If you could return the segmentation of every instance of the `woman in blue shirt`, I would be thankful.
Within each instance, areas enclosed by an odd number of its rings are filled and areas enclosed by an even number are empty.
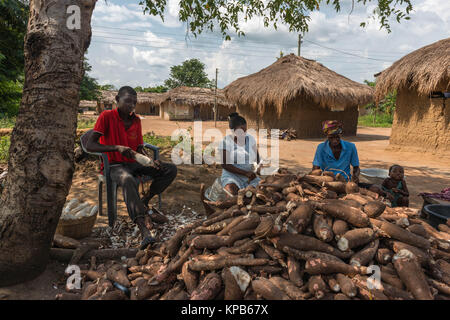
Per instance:
[[[332,171],[338,180],[352,181],[358,184],[360,171],[358,155],[355,144],[341,139],[343,128],[342,123],[336,120],[327,120],[322,123],[323,132],[327,135],[327,140],[317,147],[313,163],[313,170],[320,169],[323,171]],[[353,174],[350,173],[350,164],[353,168]]]

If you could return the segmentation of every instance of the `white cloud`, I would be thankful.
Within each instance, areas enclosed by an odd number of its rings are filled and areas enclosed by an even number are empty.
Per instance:
[[[119,65],[119,64],[116,60],[107,58],[108,59],[101,59],[100,62],[101,65],[109,67],[114,67]]]
[[[157,50],[140,50],[135,47],[133,47],[133,52],[132,56],[136,63],[144,62],[149,65],[158,66],[166,66],[166,65],[171,62],[166,58],[160,56],[160,55],[156,54]]]
[[[108,45],[109,50],[110,50],[119,55],[124,55],[130,52],[129,48],[123,45],[110,45],[112,44]]]
[[[148,31],[144,33],[144,39],[150,44],[154,46],[160,47],[164,47],[169,46],[171,42],[170,39],[156,36],[155,34],[149,31]]]
[[[132,22],[136,20],[145,21],[149,19],[149,17],[143,15],[142,9],[137,6],[133,5],[120,5],[114,4],[112,0],[107,2],[103,1],[98,1],[95,8],[94,13],[94,22],[102,22],[113,23]]]
[[[428,1],[419,2],[414,6],[415,10],[418,14],[422,14],[420,13],[425,12],[433,13],[440,17],[441,20],[449,22],[450,20],[450,1],[432,0],[426,0]]]
[[[117,86],[127,84],[144,86],[161,84],[168,76],[171,66],[182,63],[186,59],[197,58],[206,64],[208,76],[214,78],[215,68],[219,68],[219,87],[223,87],[237,78],[256,72],[273,63],[281,50],[286,54],[297,53],[297,33],[290,33],[287,26],[279,25],[277,31],[273,28],[264,28],[262,19],[257,18],[241,23],[242,30],[247,34],[242,38],[236,37],[231,29],[232,41],[224,41],[217,29],[215,33],[207,32],[197,38],[192,36],[185,40],[185,25],[178,21],[178,0],[169,0],[166,7],[165,22],[162,23],[160,18],[143,15],[141,6],[121,0],[108,0],[109,6],[102,1],[97,3],[93,19],[94,33],[104,37],[94,37],[88,55],[93,68],[92,74],[102,83],[112,83]],[[316,60],[333,70],[355,81],[372,80],[374,74],[384,69],[406,54],[421,47],[450,36],[450,0],[418,0],[413,3],[414,10],[409,21],[403,20],[399,25],[393,18],[391,22],[392,33],[380,29],[379,23],[370,19],[374,5],[365,6],[356,2],[354,12],[349,16],[351,1],[344,1],[341,12],[336,14],[330,6],[324,7],[321,11],[312,13],[308,31],[305,35],[301,50],[302,56]],[[369,22],[365,28],[358,26],[362,22]],[[328,49],[324,47],[339,49],[339,51]]]

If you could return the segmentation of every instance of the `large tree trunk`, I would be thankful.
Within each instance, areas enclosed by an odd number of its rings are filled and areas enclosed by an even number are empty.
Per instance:
[[[44,271],[48,260],[51,243],[66,197],[70,189],[74,168],[74,144],[77,122],[77,109],[79,101],[79,89],[83,74],[82,60],[91,38],[90,22],[96,0],[31,0],[30,5],[30,14],[27,33],[25,39],[25,81],[20,109],[16,124],[12,133],[7,181],[0,200],[0,286],[10,285],[32,279]],[[73,13],[67,13],[67,7],[75,4],[80,8],[81,28],[72,30],[68,28],[67,21]]]

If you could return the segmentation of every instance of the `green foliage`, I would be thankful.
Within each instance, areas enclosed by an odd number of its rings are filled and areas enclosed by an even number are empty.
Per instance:
[[[168,89],[167,87],[162,85],[157,85],[159,86],[143,88],[140,86],[134,88],[136,92],[148,92],[159,93],[163,93],[168,91]]]
[[[205,87],[210,88],[214,87],[214,82],[208,79],[206,74],[204,70],[206,65],[197,59],[191,59],[184,61],[181,65],[173,66],[171,67],[170,78],[164,82],[167,87],[171,89],[181,86],[196,87]]]
[[[276,29],[279,23],[286,24],[291,32],[307,32],[311,12],[323,10],[325,5],[332,6],[336,12],[340,12],[342,0],[270,0],[266,1],[260,0],[220,0],[216,1],[208,0],[179,0],[179,19],[186,24],[189,31],[195,36],[206,30],[212,31],[219,28],[224,38],[230,40],[228,32],[231,28],[240,36],[245,34],[240,28],[239,19],[243,17],[245,22],[254,17],[263,17],[264,27],[272,26]],[[355,3],[365,6],[372,4],[377,5],[370,18],[378,20],[380,27],[390,32],[389,20],[394,17],[398,23],[403,19],[408,20],[408,15],[412,10],[412,0],[354,0]],[[154,16],[160,16],[164,22],[164,13],[168,0],[145,0],[138,2],[144,6],[144,12]],[[367,22],[362,22],[360,27],[365,27]]]
[[[5,163],[8,161],[9,157],[10,140],[10,136],[1,136],[0,139],[0,163]]]
[[[80,94],[80,100],[91,100],[89,101],[98,100],[100,97],[100,87],[96,79],[89,76],[88,74],[92,69],[92,68],[88,62],[88,60],[85,56],[83,63],[84,74],[80,87],[79,96]]]
[[[369,109],[370,114],[373,115],[374,123],[375,125],[375,120],[378,115],[383,114],[387,115],[387,117],[391,119],[390,122],[392,125],[392,120],[396,105],[396,98],[397,94],[395,90],[386,95],[384,99],[379,102],[377,107],[375,103],[371,103],[365,106],[368,111]],[[375,81],[364,80],[364,83],[373,88],[375,87],[376,83]]]
[[[375,118],[375,114],[369,114],[362,116],[358,118],[358,125],[360,126],[375,127],[392,127],[393,117],[392,115],[381,113],[381,114],[377,114]]]
[[[15,126],[16,118],[17,117],[10,117],[6,115],[2,114],[0,114],[0,128],[12,128]]]
[[[387,94],[384,99],[380,101],[378,107],[377,111],[387,114],[392,117],[395,111],[396,103],[396,99],[397,93],[398,92],[394,91]]]
[[[172,148],[178,144],[181,140],[177,141],[172,141],[170,136],[159,136],[155,135],[152,131],[152,133],[148,133],[143,136],[144,143],[148,143],[156,146],[162,149],[171,148]]]
[[[9,81],[13,81],[14,82],[22,78],[24,65],[24,37],[26,32],[29,9],[27,2],[15,0],[0,0],[0,82]]]
[[[277,60],[283,57],[284,56],[284,52],[281,50],[280,49],[279,57],[276,57]]]
[[[96,119],[86,119],[78,118],[77,127],[77,129],[88,129],[93,128],[96,122]]]
[[[14,0],[0,0],[0,102],[0,117],[9,116],[9,117],[17,115],[22,94],[24,61],[24,37],[26,32],[29,8],[27,2]]]
[[[374,81],[364,80],[364,83],[369,86],[373,88],[375,88],[375,86],[376,82]]]
[[[393,116],[395,111],[396,103],[396,91],[386,94],[385,98],[380,101],[377,106],[375,103],[370,103],[364,107],[370,112],[366,115],[359,117],[358,121],[358,125],[364,126],[377,127],[391,127],[393,122]],[[375,89],[376,82],[372,81],[364,80],[365,84]]]
[[[117,90],[115,86],[111,84],[107,84],[103,85],[99,85],[98,88],[100,90],[112,91]]]
[[[6,117],[13,117],[17,115],[19,108],[22,95],[22,90],[23,86],[22,79],[16,81],[10,80],[0,81],[0,97],[1,101],[0,108],[0,118]]]

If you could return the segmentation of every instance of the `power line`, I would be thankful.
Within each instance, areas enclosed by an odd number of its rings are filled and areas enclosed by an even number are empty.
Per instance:
[[[118,43],[103,41],[95,40],[92,42],[97,43],[113,44],[118,45],[126,45],[140,47],[144,47],[160,49],[169,49],[166,47],[161,47],[146,45],[130,44]],[[229,53],[225,52],[222,54],[229,55],[244,56],[263,57],[268,57],[275,58],[272,56],[260,56],[262,55],[241,54]],[[197,49],[187,48],[192,51],[209,52],[213,52],[211,51]],[[184,49],[186,48],[173,47],[171,48],[178,49]]]
[[[94,31],[94,36],[102,37],[107,38],[117,39],[133,41],[145,42],[149,42],[149,40],[142,40],[119,37],[110,37],[102,35],[95,35],[98,31]],[[261,48],[261,46],[250,46],[252,45],[246,47],[252,47],[258,49],[258,51],[274,52],[275,51],[279,50],[279,47],[271,49],[265,48]],[[201,47],[205,47],[216,48],[221,45],[219,44],[215,45],[215,44],[200,42]],[[166,38],[162,39],[152,40],[154,42],[161,42],[168,41],[177,42],[181,44],[183,43],[180,41],[174,41],[174,39],[170,38]],[[199,43],[194,43],[191,45],[195,46],[200,44]],[[132,37],[136,37],[138,36],[128,35],[126,36]],[[108,34],[112,34],[116,35],[116,33],[107,33]],[[107,32],[104,32],[100,31],[100,33],[105,33]],[[125,34],[117,34],[120,35],[127,35]],[[220,49],[223,50],[225,49]]]
[[[239,56],[248,56],[274,58],[275,54],[274,52],[274,56],[264,55],[254,55],[246,53],[237,53],[236,49],[231,49],[227,49],[219,48],[208,46],[204,47],[200,46],[200,48],[206,48],[204,49],[195,49],[188,47],[188,51],[189,50],[204,52],[214,52]],[[128,46],[133,46],[146,47],[158,49],[170,49],[170,48],[183,50],[186,47],[176,47],[172,46],[168,48],[169,47],[163,46],[154,46],[146,44],[136,44],[136,42],[147,43],[147,40],[137,40],[118,37],[113,37],[94,35],[94,37],[101,38],[130,41],[135,41],[132,43],[109,43],[114,44]],[[353,61],[349,61],[329,60],[326,58],[315,58],[316,61],[325,63],[327,62],[331,63],[350,64],[354,65],[356,63]],[[358,62],[357,64],[373,65],[373,63],[367,62]],[[227,54],[228,50],[232,50],[234,53],[228,53]],[[216,50],[205,50],[207,49],[218,49]],[[343,58],[341,57],[331,57],[334,58]],[[157,40],[153,42],[158,42]],[[266,51],[267,53],[270,51]]]
[[[120,35],[128,36],[128,38],[118,37],[110,37],[103,35],[98,35],[94,34],[94,37],[95,36],[114,39],[127,40],[131,41],[148,42],[148,40],[145,40],[135,39],[138,36],[119,33],[111,33],[104,31],[98,31],[94,30],[94,33],[98,32],[103,34],[107,34]],[[269,53],[267,54],[274,52],[274,50],[278,50],[279,48],[280,47],[276,48],[270,49],[259,46],[246,45],[246,47],[250,47],[257,48],[259,52],[260,51],[263,51]],[[197,43],[194,43],[191,45],[196,46],[208,48],[217,48],[217,46],[211,43],[206,43],[200,42],[201,46]],[[173,40],[175,39],[169,38],[165,38],[163,39],[151,40],[154,42],[161,42],[168,41],[177,42]],[[341,58],[345,59],[347,58],[343,57],[338,56],[332,58]],[[229,50],[225,48],[220,50]],[[315,58],[315,60],[319,59],[321,58]],[[181,43],[180,40],[178,43],[182,44]],[[229,49],[232,50],[236,50],[234,49]],[[133,39],[129,39],[132,37]],[[355,62],[350,62],[353,63]]]
[[[309,40],[305,40],[303,41],[309,42],[320,47],[326,48],[327,49],[335,51],[352,56],[353,56],[366,59],[378,61],[387,62],[391,62],[393,61],[388,61],[374,58],[366,57],[358,55],[341,50],[324,46]]]
[[[113,29],[118,30],[138,32],[142,33],[146,32],[150,32],[154,34],[164,34],[174,36],[180,36],[180,33],[173,33],[157,31],[153,31],[141,29],[130,29],[113,27],[97,25],[92,28]],[[247,38],[242,38],[232,37],[233,41],[250,42],[259,43],[263,43],[264,45],[268,45],[267,41],[261,40],[257,40],[255,39],[251,40]],[[339,49],[326,47],[316,43],[310,40],[303,40],[309,42],[327,49],[332,50],[348,51],[365,52],[364,50],[346,49]],[[370,51],[376,53],[380,53],[390,55],[394,53],[402,54],[406,54],[408,51]],[[293,37],[293,42],[288,44],[280,42],[275,42],[271,41],[272,44],[276,44],[294,48],[296,46],[291,44],[296,41]],[[203,35],[199,35],[199,37],[194,39],[207,38],[218,40],[223,40],[223,38]],[[364,58],[368,57],[358,56]]]

